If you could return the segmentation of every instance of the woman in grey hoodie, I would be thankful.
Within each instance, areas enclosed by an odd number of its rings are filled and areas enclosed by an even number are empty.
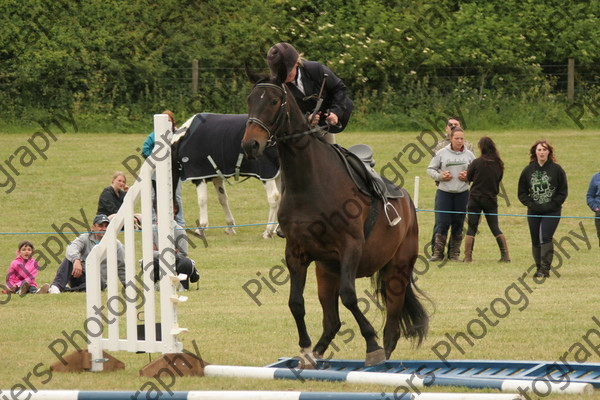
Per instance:
[[[465,214],[469,193],[469,185],[467,181],[467,169],[469,165],[475,158],[474,154],[464,147],[464,131],[460,128],[454,128],[450,134],[450,144],[438,151],[431,161],[427,169],[428,174],[439,183],[436,195],[435,210],[440,213],[438,217],[438,224],[435,234],[435,243],[430,261],[441,261],[443,257],[443,251],[446,244],[449,229],[452,227],[452,238],[448,256],[449,260],[459,260]]]

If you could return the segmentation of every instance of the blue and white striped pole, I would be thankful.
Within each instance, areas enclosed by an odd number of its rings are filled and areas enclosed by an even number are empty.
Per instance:
[[[163,394],[164,398],[170,400],[512,400],[523,399],[518,395],[479,393],[408,393],[404,394],[390,393],[322,392],[276,391],[177,391],[170,394]],[[19,395],[31,400],[129,400],[141,398],[146,398],[146,393],[130,391],[87,391],[65,390],[44,390],[40,391],[24,391]]]
[[[503,392],[516,392],[532,394],[544,397],[550,394],[592,394],[594,390],[592,384],[577,382],[556,382],[543,377],[530,380],[521,380],[463,377],[449,377],[443,376],[377,372],[316,370],[306,369],[249,367],[214,365],[207,365],[204,370],[205,376],[213,376],[264,379],[318,380],[325,381],[344,381],[350,383],[378,384],[400,388],[406,388],[408,392],[416,388],[421,388],[431,386],[459,386],[482,389],[487,388],[497,389]]]

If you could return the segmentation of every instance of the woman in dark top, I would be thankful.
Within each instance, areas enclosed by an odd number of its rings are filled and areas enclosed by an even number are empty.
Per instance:
[[[99,198],[97,211],[96,215],[101,214],[107,215],[110,221],[118,211],[122,204],[127,191],[129,188],[126,183],[126,178],[123,172],[117,170],[113,175],[111,185],[105,188],[102,192]],[[141,214],[134,214],[134,222],[138,229],[141,225]]]
[[[465,255],[464,262],[471,262],[474,243],[474,237],[477,231],[482,211],[485,215],[486,221],[498,244],[501,256],[499,262],[510,262],[506,239],[499,227],[497,198],[500,183],[503,177],[504,164],[499,155],[494,142],[491,138],[484,136],[479,140],[478,145],[481,155],[470,164],[467,173],[467,181],[472,182],[467,206],[468,216],[468,229],[465,239]]]
[[[518,197],[522,204],[527,206],[528,221],[532,243],[532,253],[537,269],[534,277],[548,277],[553,257],[553,236],[559,223],[562,205],[567,198],[568,192],[567,178],[565,172],[560,165],[556,163],[552,146],[545,140],[538,140],[530,149],[530,164],[523,170],[519,180],[518,189]]]

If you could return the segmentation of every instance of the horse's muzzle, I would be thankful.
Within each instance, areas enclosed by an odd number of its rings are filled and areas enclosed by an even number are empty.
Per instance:
[[[262,152],[260,150],[260,145],[258,141],[253,139],[243,145],[243,150],[246,158],[251,160],[255,160],[259,158],[260,158]]]

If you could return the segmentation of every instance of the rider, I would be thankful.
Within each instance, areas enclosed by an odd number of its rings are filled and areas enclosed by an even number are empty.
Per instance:
[[[322,96],[323,100],[312,121],[312,125],[329,125],[328,133],[323,138],[329,144],[335,144],[335,138],[333,134],[343,131],[347,124],[353,109],[353,102],[347,95],[345,86],[342,80],[333,73],[329,68],[318,62],[305,60],[291,44],[284,42],[272,45],[267,54],[267,60],[272,77],[282,76],[285,74],[288,89],[292,94],[302,112],[308,115],[309,120],[314,113],[319,101],[319,94],[323,86]],[[276,230],[277,236],[284,237],[278,225]],[[326,117],[321,121],[321,116]]]
[[[285,72],[286,76],[285,82],[289,90],[293,95],[300,109],[310,117],[314,112],[318,102],[321,89],[325,80],[322,96],[323,101],[312,123],[314,125],[318,124],[323,126],[329,123],[329,133],[336,133],[343,131],[347,124],[353,109],[353,102],[347,95],[345,86],[341,79],[334,74],[329,68],[318,62],[305,60],[291,44],[282,42],[271,47],[267,55],[267,60],[272,76],[275,77]],[[335,140],[334,136],[328,133],[324,136],[327,143],[334,144]],[[322,115],[325,119],[321,120]]]

